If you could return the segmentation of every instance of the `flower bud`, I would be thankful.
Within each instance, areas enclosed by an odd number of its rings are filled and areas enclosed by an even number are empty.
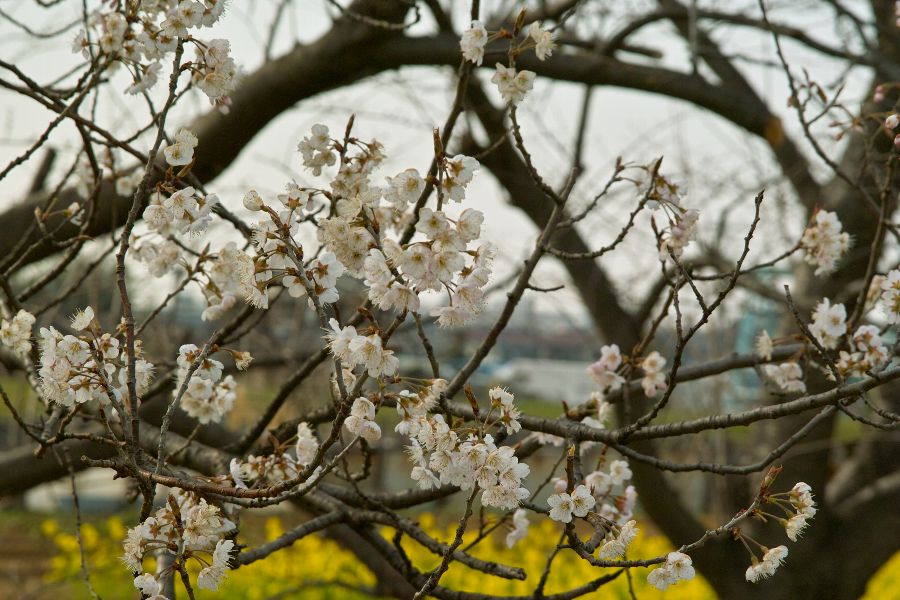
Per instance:
[[[884,124],[887,129],[892,130],[896,129],[900,123],[900,117],[896,114],[892,114],[886,118]]]
[[[255,190],[251,190],[247,192],[243,198],[243,204],[245,208],[251,211],[259,211],[263,206],[263,201],[262,199]]]

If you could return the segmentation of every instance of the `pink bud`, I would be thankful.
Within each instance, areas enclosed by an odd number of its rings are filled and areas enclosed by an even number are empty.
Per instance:
[[[877,103],[883,102],[885,98],[885,91],[883,85],[878,85],[875,90],[873,96],[873,101]]]
[[[900,134],[898,134],[894,139],[894,144],[896,148],[900,149]]]

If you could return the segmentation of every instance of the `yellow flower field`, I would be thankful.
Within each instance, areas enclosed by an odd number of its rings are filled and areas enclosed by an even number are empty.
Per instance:
[[[242,599],[259,600],[270,598],[323,600],[366,597],[358,589],[371,589],[375,582],[371,574],[357,563],[352,554],[334,542],[320,536],[310,536],[264,560],[230,572],[218,593],[195,589],[198,598],[226,600]],[[441,582],[456,589],[510,595],[531,594],[545,563],[549,549],[558,539],[561,531],[558,524],[546,520],[532,526],[528,537],[512,549],[505,548],[501,534],[483,543],[474,554],[481,558],[524,568],[531,575],[527,581],[512,581],[486,576],[454,563]],[[111,517],[99,526],[85,524],[81,531],[94,586],[101,596],[122,597],[131,586],[131,577],[119,559],[126,528],[120,517]],[[72,598],[90,597],[80,579],[80,557],[77,539],[71,531],[63,531],[55,520],[47,520],[42,525],[43,535],[51,541],[57,550],[47,582],[70,582]],[[715,598],[713,591],[701,577],[678,584],[663,594],[645,582],[648,569],[632,569],[632,578],[635,594],[643,600],[702,600]],[[579,585],[599,576],[601,572],[565,550],[557,556],[545,593],[551,593]],[[900,598],[900,556],[899,552],[870,582],[864,600],[887,600]],[[630,556],[654,556],[668,551],[670,547],[665,537],[641,533],[630,548]],[[404,547],[410,559],[419,569],[431,569],[439,563],[440,559],[404,537]],[[625,574],[585,598],[630,599]],[[430,514],[419,517],[423,528],[445,540],[452,538],[453,527],[439,528]],[[282,522],[273,516],[263,523],[265,541],[274,539],[284,531]],[[466,536],[466,541],[475,538],[473,533]]]

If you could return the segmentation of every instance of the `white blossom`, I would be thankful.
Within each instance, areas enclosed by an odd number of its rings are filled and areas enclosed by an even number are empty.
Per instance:
[[[677,208],[677,213],[675,221],[671,224],[663,237],[659,247],[659,254],[660,260],[669,260],[670,254],[676,258],[680,258],[683,254],[684,250],[690,243],[699,218],[699,211],[692,209],[686,209]]]
[[[527,517],[527,510],[519,508],[514,512],[512,521],[514,527],[507,535],[505,541],[508,548],[512,548],[517,542],[527,537],[530,523]]]
[[[815,214],[809,227],[805,230],[801,240],[801,245],[804,250],[804,258],[807,263],[816,266],[815,275],[822,275],[832,272],[835,268],[837,262],[850,246],[850,237],[846,232],[842,232],[842,226],[835,213],[819,209]]]
[[[786,546],[780,546],[767,550],[764,555],[762,561],[757,561],[754,557],[754,562],[747,570],[745,574],[747,581],[753,583],[773,575],[788,555],[788,550]]]
[[[381,429],[374,421],[376,410],[374,404],[365,397],[360,397],[355,399],[352,405],[350,415],[344,420],[344,426],[351,434],[359,436],[371,443],[377,441],[381,436]]]
[[[639,530],[637,529],[635,521],[630,520],[621,527],[615,535],[608,534],[605,542],[600,548],[598,555],[602,560],[610,560],[622,558],[625,556],[628,547],[635,539]]]
[[[510,104],[516,105],[522,101],[526,95],[532,88],[536,75],[533,71],[523,70],[517,72],[514,68],[506,67],[500,63],[496,63],[496,73],[492,77],[491,81],[496,84],[501,95],[504,101]]]
[[[812,314],[813,320],[809,327],[810,331],[819,343],[827,349],[835,349],[839,343],[839,338],[845,334],[847,330],[846,318],[847,318],[846,310],[843,304],[831,304],[829,298],[824,298],[816,307]]]
[[[229,556],[234,546],[233,540],[219,540],[216,544],[213,554],[212,564],[202,569],[198,575],[197,582],[198,588],[216,591],[220,585],[223,578],[228,567]]]
[[[805,392],[806,388],[803,378],[803,374],[800,365],[795,362],[786,362],[779,364],[767,364],[762,366],[762,370],[766,378],[775,384],[780,391],[788,393],[799,392]]]
[[[644,358],[641,363],[641,368],[644,372],[641,384],[647,397],[655,396],[659,391],[666,389],[666,376],[663,371],[666,361],[657,351],[653,351]]]
[[[787,520],[785,526],[787,537],[792,541],[796,541],[803,531],[808,525],[807,521],[809,517],[805,514],[799,513]]]
[[[755,344],[755,351],[757,356],[762,360],[771,360],[773,349],[773,344],[771,338],[766,330],[761,330],[756,339]]]
[[[692,560],[688,555],[676,551],[668,554],[664,565],[650,572],[647,579],[649,583],[661,591],[665,591],[670,586],[675,584],[681,580],[691,580],[695,575],[695,571],[692,565]]]
[[[94,320],[94,310],[89,306],[81,310],[77,311],[71,319],[72,330],[81,331],[87,329]]]
[[[554,33],[549,30],[542,30],[539,23],[535,21],[529,26],[529,37],[535,42],[535,52],[538,59],[542,61],[551,56],[553,51],[557,47],[554,38]]]
[[[805,515],[810,518],[816,515],[816,504],[812,494],[810,486],[804,482],[797,482],[789,494],[790,501],[794,508],[800,513]]]
[[[614,460],[610,466],[610,480],[613,485],[618,485],[632,478],[632,473],[627,462],[623,460]]]
[[[319,445],[313,431],[307,422],[300,422],[297,428],[297,440],[295,446],[296,457],[298,464],[305,466],[311,464],[316,454]]]
[[[882,291],[880,299],[882,308],[888,324],[895,324],[900,323],[900,270],[891,270],[884,279],[881,285]]]
[[[617,390],[624,382],[624,378],[616,372],[622,362],[622,356],[617,344],[602,346],[600,359],[590,365],[587,369],[588,373],[600,388],[602,392]]]
[[[32,347],[31,338],[32,327],[37,319],[32,314],[21,308],[12,319],[0,321],[0,342],[11,349],[18,356],[23,357],[27,356]]]
[[[164,154],[168,164],[174,166],[182,166],[192,163],[194,150],[198,144],[198,140],[191,131],[183,128],[175,135],[175,141],[164,149]]]
[[[159,595],[161,588],[159,583],[154,576],[148,573],[143,573],[142,575],[135,577],[134,582],[135,588],[139,589],[143,595],[152,598]]]
[[[162,67],[159,62],[153,62],[140,69],[141,73],[134,83],[125,90],[126,93],[134,95],[148,91],[156,85]]]
[[[588,487],[584,485],[580,485],[575,488],[571,494],[565,493],[554,494],[548,498],[548,503],[551,508],[550,514],[550,518],[554,520],[566,523],[571,522],[573,515],[577,517],[584,517],[595,506],[596,502]]]
[[[460,48],[465,59],[478,65],[481,65],[484,57],[484,48],[487,42],[488,34],[481,22],[476,20],[472,22],[469,28],[462,35],[460,41]]]
[[[322,169],[326,166],[331,166],[335,163],[336,157],[331,148],[331,140],[328,127],[321,124],[314,124],[311,130],[311,135],[306,137],[299,143],[298,148],[302,156],[303,164],[312,171],[315,176],[321,175]]]
[[[198,363],[197,368],[188,380],[181,399],[181,407],[190,416],[195,418],[202,424],[220,421],[231,409],[236,398],[236,383],[233,377],[229,375],[222,379],[224,366],[217,360],[206,357]],[[176,378],[176,387],[172,394],[177,398],[193,362],[199,358],[200,352],[196,345],[188,344],[180,348],[177,363],[179,367]]]
[[[242,203],[246,209],[252,211],[260,211],[264,205],[263,200],[255,190],[250,190],[243,196]]]

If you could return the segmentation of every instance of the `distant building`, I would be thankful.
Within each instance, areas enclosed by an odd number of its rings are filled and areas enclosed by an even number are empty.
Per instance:
[[[565,401],[571,405],[584,403],[596,388],[586,370],[587,362],[541,359],[515,358],[498,367],[491,375],[491,380],[502,385],[508,385],[517,396],[526,396],[549,402]]]

